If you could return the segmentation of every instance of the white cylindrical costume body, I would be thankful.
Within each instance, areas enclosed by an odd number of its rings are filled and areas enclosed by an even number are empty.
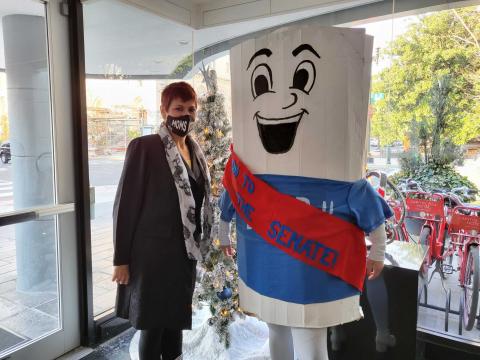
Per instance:
[[[345,220],[355,223],[367,233],[378,227],[385,219],[381,205],[375,206],[377,213],[369,218],[364,195],[373,196],[363,180],[366,160],[367,119],[373,39],[362,29],[352,29],[325,27],[311,25],[289,26],[255,39],[248,40],[231,49],[233,140],[235,152],[251,172],[280,192],[286,193]],[[339,279],[315,269],[270,248],[253,230],[237,217],[240,306],[268,323],[299,327],[326,327],[357,320],[362,317],[359,301],[359,291]],[[223,215],[228,207],[224,201],[221,206]],[[228,216],[222,216],[222,221],[229,221]]]

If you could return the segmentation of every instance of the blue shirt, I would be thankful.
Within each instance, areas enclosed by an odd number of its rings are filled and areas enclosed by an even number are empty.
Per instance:
[[[316,268],[310,266],[292,257],[281,250],[267,243],[246,224],[241,217],[236,217],[238,266],[240,277],[246,285],[262,295],[293,303],[306,304],[333,301],[359,294],[358,290],[341,279]],[[294,176],[272,175],[255,175],[278,191],[295,197],[344,220],[356,225],[368,234],[382,224],[394,214],[386,203],[365,179],[354,182],[347,182]],[[220,216],[223,221],[230,222],[235,214],[235,209],[226,190],[220,198],[219,204],[221,212]]]

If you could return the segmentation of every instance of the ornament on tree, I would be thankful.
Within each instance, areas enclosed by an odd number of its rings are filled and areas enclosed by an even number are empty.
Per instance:
[[[232,289],[228,287],[224,287],[222,291],[217,293],[218,298],[222,300],[225,300],[229,298],[233,295]]]

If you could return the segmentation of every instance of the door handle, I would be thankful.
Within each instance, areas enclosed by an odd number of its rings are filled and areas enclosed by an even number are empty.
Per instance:
[[[47,216],[57,215],[72,212],[75,210],[75,203],[67,203],[65,204],[61,204],[22,210],[3,214],[4,215],[0,214],[0,227],[34,220]]]

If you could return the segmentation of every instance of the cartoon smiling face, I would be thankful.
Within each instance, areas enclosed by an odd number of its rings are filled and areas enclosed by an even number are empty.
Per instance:
[[[304,102],[299,102],[299,97],[308,96],[310,92],[315,84],[316,75],[315,64],[312,60],[306,59],[302,59],[296,67],[293,73],[291,85],[286,89],[279,89],[279,91],[289,91],[292,97],[289,102],[282,107],[277,116],[273,115],[274,111],[267,111],[267,109],[259,109],[254,115],[254,120],[256,121],[260,138],[266,151],[273,154],[279,154],[284,153],[290,150],[294,142],[296,133],[298,126],[304,115],[309,114],[308,110],[299,106]],[[268,62],[261,62],[252,69],[250,79],[252,96],[253,102],[261,96],[274,98],[277,92],[274,86],[273,72]],[[291,56],[296,57],[303,52],[309,52],[308,56],[313,58],[313,60],[320,59],[320,56],[310,44],[301,44],[292,51]],[[247,72],[252,66],[253,61],[258,57],[266,57],[267,59],[272,55],[272,51],[267,48],[263,48],[255,52],[251,58],[247,67]]]
[[[372,42],[362,29],[350,29],[323,27],[316,25],[302,25],[285,27],[258,38],[245,41],[231,50],[233,138],[236,151],[253,172],[317,177],[341,180],[355,180],[363,176],[365,157],[365,141],[367,133],[367,114]]]

